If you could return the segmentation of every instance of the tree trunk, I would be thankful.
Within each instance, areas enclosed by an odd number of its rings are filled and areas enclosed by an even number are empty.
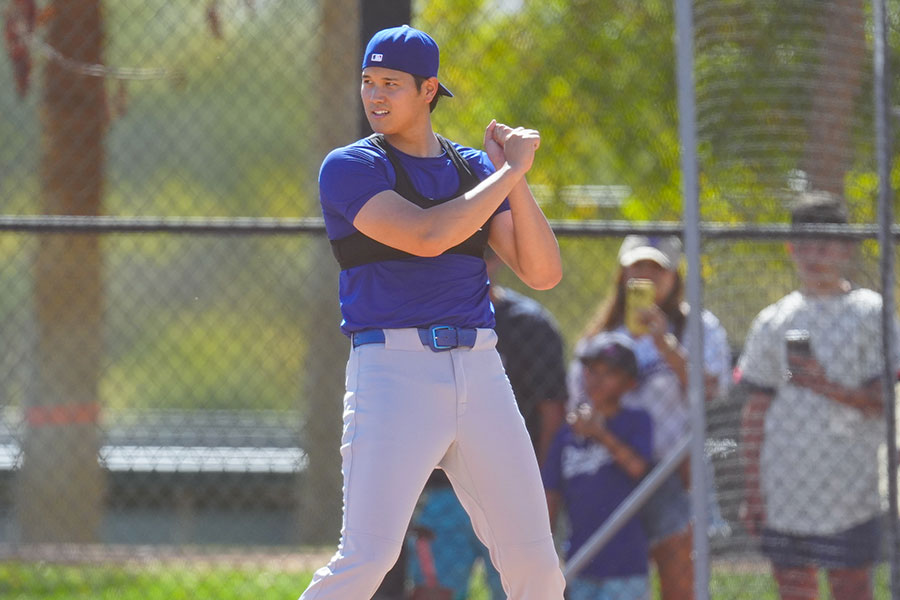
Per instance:
[[[411,0],[361,0],[360,41],[359,59],[361,64],[362,55],[369,40],[374,34],[383,29],[411,23]],[[359,137],[365,137],[373,133],[361,102],[357,102],[357,110],[359,121]]]
[[[316,266],[310,274],[311,301],[308,307],[309,319],[304,329],[310,334],[305,371],[304,396],[307,403],[303,443],[308,456],[308,464],[302,480],[300,523],[303,542],[316,544],[337,542],[341,524],[342,488],[340,445],[344,372],[349,344],[339,331],[338,268],[326,239],[317,239],[312,245],[309,264]],[[309,139],[319,160],[309,166],[318,172],[319,162],[332,148],[351,143],[356,138],[361,56],[359,49],[359,0],[332,0],[322,3],[321,25],[319,29],[316,85],[319,95],[316,106],[318,129]]]
[[[26,409],[26,439],[17,506],[23,542],[97,542],[103,509],[104,477],[97,458],[100,445],[98,387],[102,349],[103,280],[99,238],[95,235],[44,234],[40,239],[34,269],[36,314],[38,330],[36,384]],[[41,175],[44,214],[97,215],[101,211],[106,120],[103,78],[82,75],[52,60],[47,63],[41,117],[43,127]],[[104,40],[100,0],[68,0],[54,3],[55,13],[48,26],[46,42],[66,58],[86,64],[102,64]]]
[[[813,87],[808,141],[805,155],[804,166],[811,188],[830,192],[840,197],[844,196],[844,178],[853,160],[852,130],[855,116],[855,103],[860,91],[866,52],[864,25],[865,19],[861,0],[832,0],[822,5],[825,22],[817,76]]]

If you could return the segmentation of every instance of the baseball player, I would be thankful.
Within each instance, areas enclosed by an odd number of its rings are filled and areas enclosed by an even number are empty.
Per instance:
[[[370,598],[398,555],[417,500],[433,468],[444,469],[500,573],[506,595],[515,600],[563,600],[564,580],[553,544],[539,470],[528,435],[495,346],[496,338],[483,252],[487,243],[526,284],[537,289],[551,288],[562,278],[558,244],[525,179],[541,139],[536,131],[490,122],[484,134],[484,151],[463,147],[433,133],[430,114],[440,96],[453,96],[438,79],[439,47],[429,35],[408,26],[380,30],[368,43],[362,63],[361,99],[374,135],[329,153],[319,175],[320,197],[328,234],[340,267],[341,328],[352,342],[347,368],[341,448],[344,498],[341,543],[329,564],[316,572],[301,600],[362,600]]]

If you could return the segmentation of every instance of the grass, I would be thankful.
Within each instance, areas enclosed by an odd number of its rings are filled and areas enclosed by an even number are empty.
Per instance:
[[[0,565],[0,598],[14,600],[194,600],[205,598],[220,600],[271,599],[296,599],[311,579],[311,573],[244,568],[237,569],[217,568],[199,568],[167,565],[149,568],[86,566],[54,566],[12,563]]]
[[[135,567],[107,566],[62,566],[37,563],[0,563],[0,600],[196,600],[208,599],[223,600],[277,600],[296,599],[311,579],[311,572],[272,569],[257,565],[234,568],[168,564]],[[713,599],[779,600],[774,584],[769,574],[749,570],[734,572],[717,568],[713,575],[710,588]],[[876,600],[889,600],[888,569],[881,566],[876,575]],[[475,577],[468,600],[490,600],[480,577]],[[828,596],[823,578],[821,600],[828,600]],[[654,583],[654,597],[658,598],[658,586]]]

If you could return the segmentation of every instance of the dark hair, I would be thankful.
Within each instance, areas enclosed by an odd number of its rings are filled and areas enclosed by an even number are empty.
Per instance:
[[[616,287],[614,292],[599,308],[588,324],[583,337],[589,337],[603,331],[612,331],[624,324],[625,310],[626,287],[625,270],[620,267],[616,282]],[[686,314],[682,303],[683,287],[682,279],[679,273],[675,271],[675,283],[668,297],[661,303],[660,308],[673,326],[675,335],[680,340],[686,323]]]
[[[801,194],[791,207],[791,214],[792,224],[848,224],[847,210],[842,200],[838,197],[828,192],[822,191],[810,191]]]
[[[429,78],[415,75],[413,75],[417,90],[421,92],[422,84]],[[430,103],[430,112],[433,112],[436,106],[441,95],[440,93],[436,93],[434,97]]]

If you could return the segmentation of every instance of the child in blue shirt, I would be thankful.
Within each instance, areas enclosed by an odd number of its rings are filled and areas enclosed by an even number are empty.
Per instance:
[[[601,333],[578,350],[578,358],[584,366],[584,385],[589,404],[582,405],[559,432],[551,445],[542,473],[552,524],[564,507],[570,523],[570,533],[566,543],[566,558],[570,558],[617,508],[649,470],[652,459],[652,424],[650,416],[644,410],[621,407],[621,397],[638,385],[638,368],[630,339],[617,333]],[[640,521],[633,517],[567,586],[567,598],[574,600],[645,600],[649,598],[648,563],[648,542]]]

